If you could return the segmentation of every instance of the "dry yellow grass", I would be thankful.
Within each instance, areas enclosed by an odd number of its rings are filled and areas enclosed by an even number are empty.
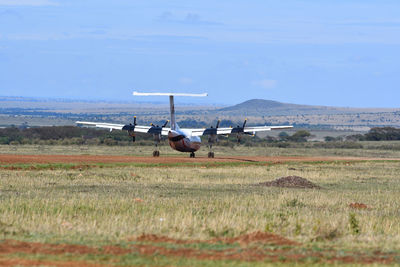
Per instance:
[[[92,243],[113,241],[118,242],[143,233],[161,234],[184,239],[207,239],[214,236],[234,236],[255,231],[270,231],[306,244],[337,245],[346,248],[378,248],[390,251],[398,249],[400,244],[400,230],[398,206],[400,187],[398,174],[400,170],[399,162],[315,163],[299,163],[268,166],[250,165],[246,166],[230,165],[210,168],[200,167],[169,167],[165,168],[136,166],[105,168],[96,168],[85,170],[0,171],[0,233],[3,238],[13,238],[40,241],[60,241]],[[306,178],[322,187],[322,189],[289,189],[258,187],[252,185],[287,175],[296,175]],[[349,207],[352,202],[365,203],[370,209],[356,210]],[[350,217],[356,221],[350,224]]]

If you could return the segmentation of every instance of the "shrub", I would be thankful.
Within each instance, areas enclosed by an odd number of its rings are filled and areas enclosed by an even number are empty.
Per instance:
[[[365,133],[365,139],[369,141],[373,141],[390,140],[400,140],[400,129],[395,128],[391,127],[375,127],[370,130],[366,135]]]
[[[360,233],[360,229],[358,220],[356,218],[354,213],[350,213],[349,216],[349,221],[350,229],[352,233],[352,234],[356,235]]]
[[[311,133],[305,130],[299,130],[291,136],[287,138],[289,141],[298,142],[307,142],[307,138],[311,136]]]

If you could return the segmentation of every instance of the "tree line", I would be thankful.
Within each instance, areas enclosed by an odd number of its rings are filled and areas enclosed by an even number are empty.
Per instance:
[[[52,126],[50,127],[42,127],[22,128],[12,127],[0,129],[0,144],[10,144],[14,145],[21,144],[37,144],[80,145],[84,144],[93,145],[125,145],[132,142],[132,138],[124,131],[112,131],[101,129],[90,128],[71,126]],[[252,137],[244,135],[242,139],[242,144],[249,145],[261,145],[262,143],[275,144],[278,146],[287,146],[287,143],[305,143],[312,134],[305,130],[300,130],[291,135],[285,132],[281,132],[277,138],[271,137],[264,138]],[[400,129],[389,127],[375,127],[365,134],[350,135],[346,138],[346,142],[363,141],[400,140]],[[139,145],[153,145],[153,136],[146,134],[138,134],[136,140]],[[225,146],[233,146],[237,137],[232,135],[228,138],[220,138],[220,145]],[[345,141],[341,138],[328,137],[324,137],[326,142],[332,142]],[[204,141],[207,142],[207,137],[204,137]]]
[[[400,140],[400,130],[399,128],[389,127],[375,127],[365,134],[359,134],[348,136],[346,139],[350,141],[391,141]]]
[[[98,144],[115,145],[119,143],[128,143],[131,139],[125,131],[112,131],[101,129],[87,128],[71,126],[52,126],[50,127],[35,127],[22,129],[14,127],[0,129],[0,144],[58,144],[62,145],[81,144]],[[150,139],[143,136],[144,140]]]

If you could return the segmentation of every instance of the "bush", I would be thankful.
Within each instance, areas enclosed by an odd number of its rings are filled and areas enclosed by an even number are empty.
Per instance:
[[[8,144],[13,145],[18,145],[21,144],[17,141],[12,141]]]
[[[351,135],[346,137],[346,140],[349,141],[364,141],[366,140],[365,135],[361,134],[354,134],[356,135]]]
[[[311,136],[311,133],[305,130],[299,130],[291,136],[286,138],[290,141],[297,142],[307,142],[307,138]]]
[[[329,136],[325,136],[324,139],[325,142],[332,142],[339,141],[343,141],[343,137],[340,136],[336,137]]]
[[[287,140],[289,138],[289,134],[286,132],[280,132],[279,135],[278,134],[280,140]]]
[[[352,234],[357,235],[360,233],[360,228],[359,223],[354,213],[350,213],[349,216],[349,221],[350,229],[352,233]]]
[[[10,138],[6,136],[2,136],[1,138],[0,136],[0,144],[7,144],[7,146],[10,142]]]
[[[366,135],[365,133],[365,139],[369,141],[373,141],[390,140],[400,140],[400,129],[395,128],[391,127],[375,127],[370,130]]]

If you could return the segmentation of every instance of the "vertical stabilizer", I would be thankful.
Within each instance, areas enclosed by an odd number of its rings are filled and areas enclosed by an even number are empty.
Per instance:
[[[171,124],[171,128],[172,130],[176,130],[177,126],[176,128],[175,110],[174,101],[174,96],[172,95],[169,96],[170,104],[170,112],[171,120],[170,118]]]
[[[204,97],[208,95],[207,93],[199,94],[176,93],[143,93],[134,91],[133,94],[135,96],[169,96],[170,104],[171,127],[172,130],[176,130],[178,127],[176,123],[175,112],[174,100],[174,96],[178,96],[195,97]]]

